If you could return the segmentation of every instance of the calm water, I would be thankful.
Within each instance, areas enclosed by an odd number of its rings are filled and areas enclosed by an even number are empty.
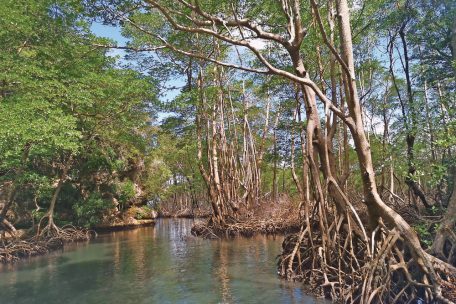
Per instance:
[[[192,220],[159,220],[154,228],[147,228],[101,235],[97,239],[86,244],[78,244],[44,257],[34,258],[15,265],[0,266],[0,303],[170,303],[316,303],[311,297],[305,295],[299,284],[280,281],[276,275],[276,257],[280,252],[281,238],[259,236],[252,239],[238,239],[226,241],[210,241],[192,237],[190,231]]]

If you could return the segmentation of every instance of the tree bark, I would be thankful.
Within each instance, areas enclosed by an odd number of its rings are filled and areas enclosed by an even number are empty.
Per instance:
[[[453,174],[453,191],[448,203],[447,209],[441,222],[440,227],[436,233],[436,234],[431,250],[434,255],[440,259],[449,263],[456,267],[456,236],[455,232],[456,216],[456,174]]]
[[[0,222],[3,227],[14,237],[17,232],[13,224],[12,224],[6,219],[7,213],[14,202],[16,198],[17,194],[18,186],[17,182],[13,181],[11,187],[10,191],[8,195],[7,200],[5,204],[0,213]],[[24,147],[22,154],[21,161],[19,168],[17,169],[16,176],[20,176],[23,172],[30,152],[31,144],[27,143]]]
[[[428,276],[433,287],[434,296],[440,300],[442,297],[440,284],[430,259],[422,248],[418,237],[410,225],[398,214],[384,203],[379,195],[377,190],[370,148],[364,133],[359,100],[357,94],[354,68],[353,51],[349,15],[348,4],[346,0],[337,0],[337,9],[339,16],[342,55],[350,70],[351,75],[349,84],[350,94],[350,98],[348,103],[350,115],[353,118],[354,124],[351,128],[361,171],[365,200],[368,210],[370,218],[370,225],[373,229],[377,224],[380,217],[397,229],[411,249],[412,256],[424,273]]]
[[[198,153],[197,151],[198,165],[199,169],[207,187],[210,200],[214,215],[214,219],[219,222],[223,222],[223,220],[220,208],[218,204],[218,197],[217,193],[212,184],[211,179],[203,163],[202,150],[202,128],[201,113],[203,110],[205,103],[204,99],[205,99],[204,95],[203,78],[202,71],[200,71],[198,77],[199,102],[199,106],[197,110],[196,118],[197,138],[197,145]]]
[[[46,233],[49,235],[59,234],[59,228],[55,224],[54,220],[55,208],[57,201],[59,195],[63,185],[66,180],[68,176],[68,172],[72,166],[73,160],[73,155],[70,155],[67,160],[63,167],[62,173],[59,178],[51,200],[49,208],[46,214],[40,221],[38,228],[38,235],[42,235]],[[41,231],[40,229],[41,223],[45,218],[48,218],[48,222],[45,228]]]

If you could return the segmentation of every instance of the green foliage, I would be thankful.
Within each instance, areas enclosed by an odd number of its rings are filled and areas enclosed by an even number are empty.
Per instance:
[[[39,222],[41,219],[46,213],[46,211],[44,210],[32,210],[31,214],[33,219],[35,222]]]
[[[102,218],[103,214],[110,209],[114,208],[112,201],[103,199],[98,192],[93,193],[85,200],[78,201],[73,207],[76,216],[77,216],[76,220],[77,224],[82,226],[89,227],[93,226],[99,223]]]
[[[232,55],[239,51],[243,66],[257,67],[259,62],[242,47],[235,49],[222,40],[215,52],[213,39],[204,34],[183,33],[173,29],[158,11],[138,8],[137,1],[108,1],[111,11],[106,13],[103,1],[44,0],[19,1],[3,0],[0,15],[0,164],[0,183],[21,186],[21,200],[38,202],[43,208],[47,207],[63,168],[72,156],[70,172],[57,206],[58,212],[71,209],[84,225],[93,225],[110,205],[101,197],[116,197],[123,209],[137,198],[136,187],[140,187],[146,198],[174,202],[175,197],[187,193],[207,195],[207,189],[198,168],[195,120],[196,113],[200,113],[205,122],[216,120],[218,132],[223,127],[232,134],[227,142],[232,148],[239,144],[235,166],[241,166],[244,156],[241,149],[246,117],[256,151],[262,138],[266,104],[270,106],[269,129],[265,139],[261,177],[263,192],[271,192],[275,170],[280,191],[297,196],[290,168],[291,157],[290,140],[292,132],[296,138],[295,165],[300,169],[304,161],[297,133],[306,121],[297,122],[293,114],[296,104],[294,87],[284,78],[236,73],[230,68],[225,68],[221,87],[214,81],[220,71],[210,64],[160,48],[160,56],[147,52],[128,52],[128,61],[119,62],[94,44],[114,44],[110,39],[95,37],[90,31],[89,15],[113,23],[114,14],[126,15],[140,26],[125,22],[119,25],[132,48],[153,48],[163,44],[156,34],[179,48],[211,56],[218,60],[237,61]],[[407,120],[417,120],[411,130],[416,135],[413,164],[416,170],[410,177],[423,185],[423,189],[447,188],[450,169],[454,166],[455,129],[454,58],[451,52],[449,30],[453,24],[456,10],[450,1],[382,1],[359,1],[351,8],[357,79],[363,106],[363,118],[369,138],[376,174],[385,176],[386,168],[392,167],[399,180],[407,176],[409,169],[405,141]],[[266,0],[259,5],[244,1],[200,1],[201,10],[229,18],[235,10],[239,19],[251,19],[268,31],[287,38],[286,17],[278,1]],[[330,84],[330,52],[323,44],[309,6],[302,3],[300,21],[306,29],[305,41],[300,49],[309,77],[315,81],[320,77],[328,97],[333,89]],[[413,105],[400,105],[408,93],[403,73],[395,71],[395,86],[385,53],[386,42],[405,23],[411,61]],[[281,45],[272,43],[259,50],[274,66],[293,73],[292,64]],[[362,187],[358,160],[348,136],[349,186],[355,189]],[[186,83],[171,102],[158,102],[159,87],[186,76]],[[175,11],[189,12],[183,3],[169,0],[160,1],[182,25],[193,26],[190,19]],[[215,139],[203,123],[202,162],[208,170],[208,144]],[[329,7],[321,2],[320,9],[324,27],[336,46],[340,46],[339,35],[331,35],[327,17]],[[203,93],[207,103],[201,107],[195,81],[200,68],[206,77]],[[223,94],[226,109],[223,125],[217,111],[220,93]],[[339,128],[330,147],[336,157],[343,131]],[[399,51],[394,51],[395,70],[400,69],[400,44],[395,40]],[[171,114],[159,122],[154,121],[158,110]],[[343,89],[338,86],[334,102],[341,105]],[[432,160],[429,154],[431,143],[438,157]],[[272,131],[277,139],[277,152],[273,148]],[[427,240],[425,229],[419,225],[417,230]],[[388,133],[382,134],[382,124],[390,125]],[[274,131],[271,126],[277,114],[278,124]],[[221,35],[231,26],[219,27]],[[142,210],[136,215],[142,218],[148,211]],[[322,76],[317,57],[322,59]],[[428,89],[427,95],[422,92],[426,82]],[[336,171],[341,171],[341,164],[336,164]],[[323,107],[318,112],[323,119]],[[300,112],[305,117],[305,107]],[[316,44],[321,52],[317,55]]]
[[[108,204],[101,199],[98,190],[106,197],[116,195],[113,184],[119,177],[126,180],[120,194],[122,202],[130,201],[134,196],[134,189],[124,176],[128,171],[133,169],[138,159],[144,158],[148,152],[148,135],[150,131],[150,122],[154,115],[153,107],[157,96],[156,84],[152,78],[131,69],[121,66],[111,57],[106,55],[106,50],[92,47],[96,43],[111,43],[107,39],[95,37],[89,30],[90,26],[79,1],[67,0],[19,1],[3,0],[0,15],[0,115],[0,183],[14,184],[21,188],[21,200],[37,202],[42,208],[46,208],[55,190],[55,184],[60,177],[64,166],[70,165],[69,178],[58,199],[57,212],[74,212],[81,217],[81,224],[92,225]],[[86,202],[80,198],[89,197]]]
[[[134,199],[136,194],[135,187],[134,183],[130,180],[127,180],[118,184],[117,185],[117,192],[119,199],[119,203],[123,206],[127,205],[132,199]]]
[[[433,205],[430,210],[431,214],[433,215],[437,215],[441,212],[441,208],[440,208],[435,205]]]
[[[429,227],[425,224],[416,224],[414,227],[415,231],[416,231],[420,238],[420,241],[426,246],[424,247],[429,247],[432,245],[433,237],[429,230]]]
[[[141,207],[136,209],[136,214],[135,218],[139,220],[143,219],[147,219],[151,217],[151,213],[153,212],[153,209],[147,206],[143,206]]]

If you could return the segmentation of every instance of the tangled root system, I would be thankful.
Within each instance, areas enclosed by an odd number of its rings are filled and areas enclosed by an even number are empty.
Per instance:
[[[27,239],[11,239],[3,240],[0,244],[0,263],[10,263],[15,262],[22,258],[46,254],[51,251],[63,248],[65,243],[80,241],[86,241],[95,236],[95,232],[82,228],[78,228],[71,226],[67,226],[60,228],[54,225],[56,227],[47,226],[40,234]]]
[[[343,303],[450,303],[456,301],[456,279],[454,269],[450,269],[441,265],[433,265],[441,281],[442,294],[440,300],[436,298],[426,274],[422,272],[418,263],[412,256],[407,244],[394,229],[390,230],[383,226],[379,226],[373,233],[372,241],[368,243],[364,240],[336,223],[342,223],[342,219],[336,217],[327,234],[322,234],[316,221],[310,221],[310,226],[304,225],[299,233],[287,236],[282,245],[283,250],[278,263],[278,271],[280,276],[286,279],[300,281],[311,287],[316,294],[332,300]]]
[[[279,219],[269,219],[267,220],[254,218],[242,221],[237,221],[233,219],[225,221],[225,223],[221,223],[212,219],[210,219],[206,222],[199,221],[194,224],[191,230],[191,233],[196,236],[212,239],[215,238],[230,238],[238,236],[250,237],[256,234],[280,234],[291,233],[299,231],[300,225],[299,221],[297,219],[293,221],[287,221]]]

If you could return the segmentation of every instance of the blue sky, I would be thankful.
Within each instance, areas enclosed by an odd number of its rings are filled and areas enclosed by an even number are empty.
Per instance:
[[[91,28],[92,32],[98,36],[101,37],[112,39],[116,42],[117,45],[125,45],[128,41],[128,39],[123,36],[122,36],[120,28],[114,26],[104,25],[100,23],[92,23]],[[125,54],[124,50],[114,49],[113,49],[108,53],[112,56],[114,56],[118,55],[122,56]]]
[[[97,36],[104,37],[116,40],[119,44],[124,44],[129,40],[123,36],[122,36],[120,28],[114,26],[104,25],[100,23],[94,23],[91,25],[91,29]]]
[[[91,29],[94,34],[100,37],[108,38],[114,40],[118,46],[123,46],[127,44],[129,40],[121,34],[121,30],[119,27],[101,24],[102,23],[94,23],[91,25]],[[160,99],[164,102],[170,101],[179,94],[179,89],[175,90],[171,90],[163,93],[163,95]],[[180,87],[185,84],[184,79],[172,79],[174,80],[167,81],[164,85],[171,87]],[[111,56],[119,56],[121,62],[126,53],[124,50],[116,49],[111,49],[108,54]],[[158,119],[159,121],[173,114],[171,113],[166,113],[162,112],[158,114]]]

